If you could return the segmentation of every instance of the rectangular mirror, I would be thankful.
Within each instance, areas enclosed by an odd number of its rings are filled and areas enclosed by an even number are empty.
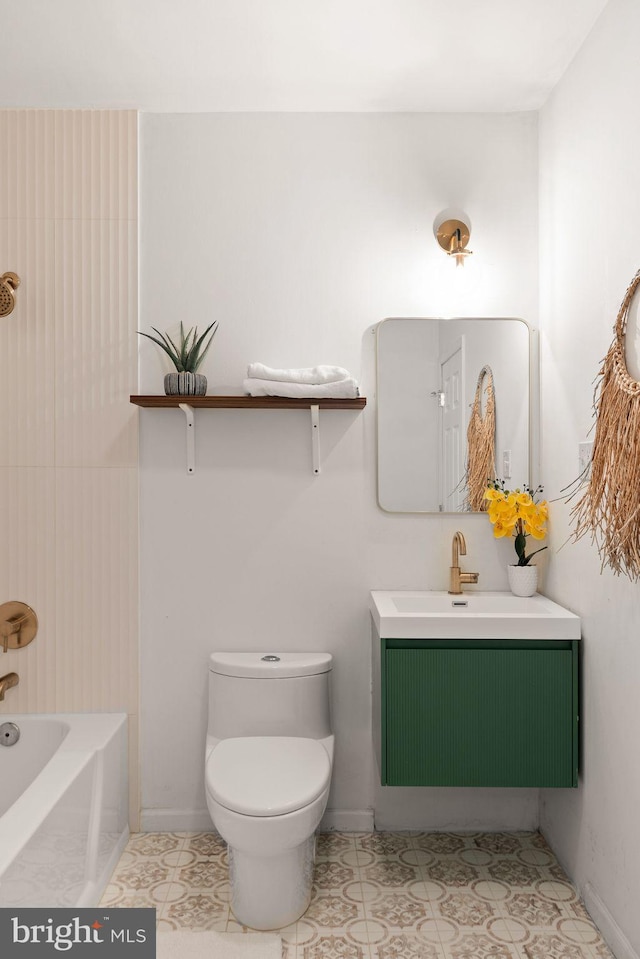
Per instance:
[[[513,318],[388,318],[377,325],[377,393],[378,505],[387,512],[473,512],[481,509],[481,491],[489,477],[499,477],[515,487],[532,482],[532,395],[537,395],[531,380],[534,350],[532,331],[524,320]]]

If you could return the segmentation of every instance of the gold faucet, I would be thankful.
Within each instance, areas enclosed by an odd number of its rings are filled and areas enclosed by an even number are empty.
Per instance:
[[[0,701],[4,701],[6,689],[7,690],[17,685],[19,681],[18,673],[12,672],[0,677]]]
[[[475,572],[461,572],[459,562],[459,555],[466,555],[466,543],[463,534],[458,530],[454,535],[452,543],[452,564],[450,568],[450,583],[448,593],[457,595],[462,593],[462,584],[472,584],[478,582],[479,574]]]

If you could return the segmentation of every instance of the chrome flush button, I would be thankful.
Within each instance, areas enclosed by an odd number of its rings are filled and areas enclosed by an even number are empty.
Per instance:
[[[266,655],[262,657],[262,661],[269,662],[278,662],[280,661],[280,657],[276,655]]]

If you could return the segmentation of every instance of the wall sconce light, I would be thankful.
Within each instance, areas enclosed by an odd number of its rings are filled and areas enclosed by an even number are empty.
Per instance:
[[[455,257],[457,267],[464,264],[464,259],[473,253],[466,247],[470,237],[471,226],[469,218],[465,214],[451,215],[451,211],[446,211],[437,217],[434,223],[434,233],[439,244],[449,256]]]

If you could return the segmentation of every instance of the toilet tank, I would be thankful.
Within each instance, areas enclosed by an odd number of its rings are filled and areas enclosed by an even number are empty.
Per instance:
[[[330,703],[330,677],[333,657],[328,653],[240,653],[220,652],[211,654],[209,661],[209,716],[208,735],[217,739],[253,736],[292,736],[316,739],[323,739],[331,734]]]

